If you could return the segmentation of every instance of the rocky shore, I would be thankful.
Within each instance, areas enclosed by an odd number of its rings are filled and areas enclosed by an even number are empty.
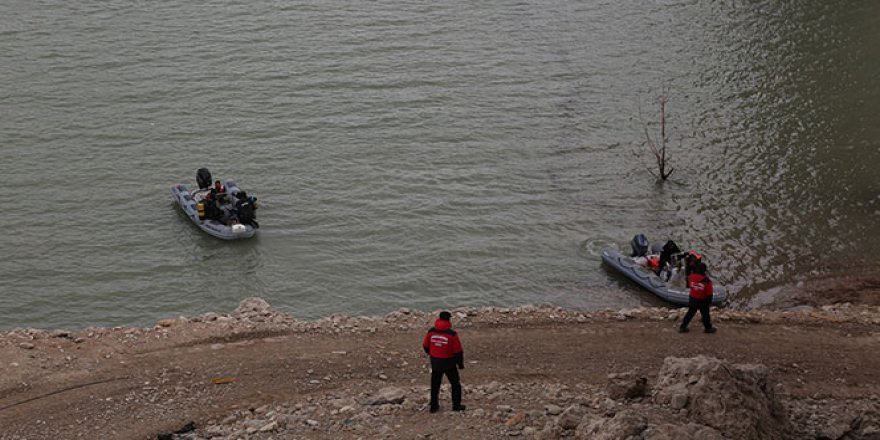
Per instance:
[[[463,308],[453,310],[453,321],[465,344],[466,366],[462,373],[467,412],[449,412],[447,400],[438,414],[427,413],[427,365],[418,343],[436,314],[404,309],[379,317],[334,316],[312,321],[298,320],[276,310],[260,298],[248,298],[232,313],[165,319],[148,328],[88,328],[81,331],[18,329],[0,335],[0,439],[116,438],[147,439],[454,438],[705,439],[880,439],[880,353],[880,307],[850,304],[798,307],[785,311],[712,310],[719,334],[677,334],[674,330],[685,310],[660,308],[582,312],[546,306],[511,308]]]

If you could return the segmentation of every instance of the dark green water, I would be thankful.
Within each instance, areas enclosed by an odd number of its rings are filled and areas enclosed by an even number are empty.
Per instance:
[[[14,0],[0,4],[0,184],[6,195],[0,242],[0,328],[148,324],[164,317],[230,310],[244,297],[259,296],[297,317],[310,318],[336,313],[378,315],[395,309],[545,303],[587,309],[659,304],[599,264],[600,248],[625,245],[639,231],[654,239],[672,238],[709,256],[717,280],[732,287],[737,305],[776,287],[849,271],[878,271],[875,254],[880,244],[880,5],[875,1],[702,2],[698,1],[498,2],[419,4],[395,2],[55,2]],[[171,183],[194,184],[196,168],[208,166],[217,177],[232,177],[261,200],[259,237],[240,243],[219,242],[195,229],[178,211],[168,195]],[[673,179],[659,186],[652,175],[638,114],[657,135],[656,97],[666,95]]]

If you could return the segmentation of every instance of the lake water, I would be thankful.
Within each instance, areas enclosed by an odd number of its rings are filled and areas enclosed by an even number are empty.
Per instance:
[[[245,297],[259,296],[299,319],[333,314],[378,315],[403,307],[422,309],[547,303],[582,309],[661,304],[601,265],[598,251],[607,246],[627,248],[631,236],[642,231],[652,240],[671,238],[708,256],[717,282],[731,286],[735,306],[768,289],[848,271],[878,271],[880,221],[880,2],[872,1],[494,1],[467,2],[221,1],[77,1],[10,0],[0,4],[0,184],[5,194],[0,245],[0,330],[29,325],[46,328],[151,324],[161,318],[231,310]],[[191,224],[171,201],[169,187],[178,181],[192,186],[199,167],[208,167],[217,178],[233,178],[260,201],[260,231],[254,240],[229,243],[209,237]],[[657,97],[666,96],[671,179],[660,185],[651,174],[653,160],[644,143],[643,121],[654,138],[659,137]]]

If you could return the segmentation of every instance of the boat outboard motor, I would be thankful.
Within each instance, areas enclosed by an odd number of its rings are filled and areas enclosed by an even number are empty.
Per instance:
[[[211,187],[213,182],[211,172],[206,168],[200,168],[197,172],[197,182],[199,186],[199,189],[207,189]]]
[[[644,234],[638,234],[631,240],[631,245],[633,252],[631,256],[634,257],[646,256],[649,244],[648,240]]]

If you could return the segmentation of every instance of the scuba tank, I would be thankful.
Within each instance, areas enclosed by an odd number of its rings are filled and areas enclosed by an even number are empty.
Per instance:
[[[197,207],[198,217],[200,220],[204,220],[206,216],[205,207],[205,201],[200,201],[197,203]]]

